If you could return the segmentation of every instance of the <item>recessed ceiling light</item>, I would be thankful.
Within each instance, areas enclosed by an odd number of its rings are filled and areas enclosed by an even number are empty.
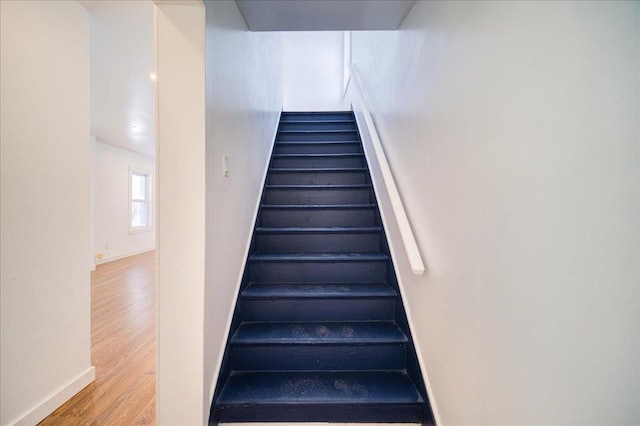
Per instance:
[[[154,73],[152,73],[149,75],[150,79],[151,79],[155,81],[157,79],[157,75]]]

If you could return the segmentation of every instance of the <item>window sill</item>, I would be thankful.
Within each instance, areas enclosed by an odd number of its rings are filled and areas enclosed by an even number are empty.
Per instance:
[[[129,235],[138,234],[142,233],[149,232],[153,231],[153,227],[139,227],[135,228],[129,228],[129,232],[128,233]]]

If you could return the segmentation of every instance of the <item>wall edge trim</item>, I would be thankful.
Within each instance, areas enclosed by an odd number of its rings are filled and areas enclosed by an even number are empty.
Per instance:
[[[13,422],[9,422],[10,425],[23,426],[35,425],[44,419],[62,405],[95,380],[95,366],[90,366],[53,392],[47,396]]]

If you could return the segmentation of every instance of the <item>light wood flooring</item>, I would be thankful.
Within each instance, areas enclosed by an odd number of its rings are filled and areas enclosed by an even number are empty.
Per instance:
[[[156,262],[155,250],[97,266],[91,277],[92,292],[91,325],[92,341],[91,345],[92,363],[96,368],[96,380],[42,421],[39,425],[155,425],[155,382],[156,349],[155,292]]]

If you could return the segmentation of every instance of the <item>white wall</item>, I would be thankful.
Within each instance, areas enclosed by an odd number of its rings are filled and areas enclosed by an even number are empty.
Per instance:
[[[352,57],[366,86],[375,120],[429,270],[425,276],[413,276],[395,233],[391,232],[396,260],[441,419],[444,425],[499,425],[522,424],[569,425],[640,424],[639,260],[640,176],[640,97],[640,5],[636,2],[418,2],[398,32],[353,33]]]
[[[284,111],[303,111],[342,110],[346,109],[343,97],[344,36],[342,31],[324,31],[320,32],[282,32],[283,41]]]
[[[0,6],[1,79],[0,86],[1,132],[1,337],[0,424],[35,424],[93,380],[94,370],[90,363],[90,181],[89,108],[89,21],[87,12],[78,2],[60,1],[1,1]]]
[[[158,258],[157,327],[158,333],[157,362],[157,420],[159,425],[203,425],[203,340],[205,205],[205,177],[204,40],[204,7],[198,2],[184,2],[179,4],[164,3],[156,5],[156,48],[158,77],[157,96],[158,102],[157,189],[157,248]]]
[[[259,200],[282,105],[282,48],[280,34],[249,32],[235,2],[216,1],[206,3],[207,15],[206,104],[207,148],[207,220],[204,359],[205,387],[205,417],[207,417],[233,310],[255,220]],[[222,168],[222,155],[228,155],[229,176],[224,178]]]
[[[155,159],[150,157],[124,150],[120,148],[93,140],[92,145],[93,154],[94,216],[94,227],[93,254],[96,263],[101,263],[155,249],[155,225],[152,218],[152,227],[151,231],[129,233],[130,208],[129,179],[130,169],[149,172],[151,176],[150,180],[152,184],[150,205],[153,206],[154,196],[153,186],[155,179]],[[97,257],[99,252],[105,257],[101,260]],[[156,212],[152,206],[151,216]]]

